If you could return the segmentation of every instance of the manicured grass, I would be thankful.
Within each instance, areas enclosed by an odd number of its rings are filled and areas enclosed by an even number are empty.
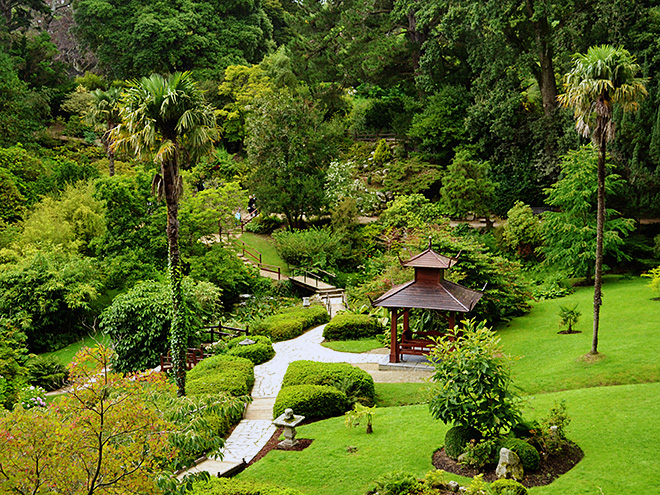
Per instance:
[[[658,323],[660,319],[660,301],[651,300],[655,297],[654,292],[645,286],[646,280],[639,278],[626,279],[621,277],[610,276],[605,279],[598,348],[603,358],[590,362],[580,359],[591,349],[593,309],[593,287],[581,287],[573,294],[564,298],[534,303],[532,312],[498,329],[506,353],[519,357],[514,366],[514,382],[526,394],[609,385],[654,382],[660,381],[660,339],[658,335]],[[560,306],[579,304],[578,309],[582,314],[576,329],[583,333],[568,335],[558,335],[559,318],[557,314]]]
[[[441,444],[447,427],[442,423],[431,419],[426,406],[418,405],[395,408],[378,409],[373,421],[374,434],[366,435],[364,427],[346,428],[343,417],[329,419],[298,428],[297,438],[310,438],[315,439],[308,448],[300,452],[290,452],[273,450],[264,458],[247,469],[239,477],[272,483],[285,487],[296,488],[310,495],[361,495],[366,492],[371,481],[383,473],[395,470],[409,471],[421,476],[432,468],[431,461],[432,452]],[[349,445],[358,449],[353,453],[348,452]]]
[[[248,246],[257,250],[262,254],[262,263],[278,266],[282,268],[282,273],[286,275],[290,275],[287,263],[280,257],[275,248],[273,239],[268,236],[264,236],[246,232],[240,236],[240,240]],[[248,258],[252,261],[252,258]]]
[[[94,347],[99,343],[110,344],[110,338],[106,335],[101,333],[91,336],[87,336],[78,341],[71,344],[64,348],[52,352],[41,354],[45,357],[52,356],[57,358],[62,364],[66,365],[70,363],[77,352],[83,347]]]
[[[382,344],[377,340],[372,338],[367,338],[367,339],[339,341],[324,341],[322,344],[323,346],[339,352],[361,353],[376,349],[383,348]]]
[[[379,407],[391,407],[428,403],[429,391],[432,384],[428,383],[375,383],[376,397],[376,405]]]
[[[374,433],[367,436],[362,428],[352,429],[344,427],[343,418],[334,418],[298,428],[298,438],[313,438],[313,443],[306,450],[299,452],[271,451],[266,457],[247,469],[240,477],[296,488],[310,495],[363,495],[372,480],[388,471],[405,470],[420,476],[432,468],[431,457],[434,450],[442,445],[447,426],[431,418],[426,405],[401,407],[378,409],[374,421]],[[555,401],[566,399],[571,422],[567,435],[579,444],[586,455],[577,466],[550,485],[531,489],[530,494],[556,495],[605,494],[645,495],[660,492],[660,477],[657,471],[658,446],[660,442],[660,400],[660,383],[564,391],[529,398],[530,417],[544,416]],[[347,446],[358,447],[355,453],[348,453]],[[469,479],[450,476],[468,485]]]

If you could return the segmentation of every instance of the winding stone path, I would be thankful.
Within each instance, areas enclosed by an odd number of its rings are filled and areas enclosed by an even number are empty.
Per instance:
[[[273,435],[276,429],[272,422],[272,409],[288,365],[295,360],[309,360],[321,362],[345,362],[353,364],[378,364],[388,357],[381,354],[360,354],[337,352],[322,346],[324,324],[295,339],[273,344],[276,353],[275,357],[266,363],[255,367],[255,382],[252,392],[253,401],[247,408],[244,418],[236,427],[226,442],[219,459],[208,459],[191,468],[188,473],[206,471],[213,476],[219,476],[245,462],[250,462]]]

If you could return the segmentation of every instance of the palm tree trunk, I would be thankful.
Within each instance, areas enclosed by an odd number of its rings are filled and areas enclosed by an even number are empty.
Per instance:
[[[103,143],[108,161],[109,176],[111,177],[115,175],[115,153],[112,148],[110,144],[111,144],[107,137],[103,137],[102,141]]]
[[[172,320],[170,332],[170,348],[177,391],[177,396],[185,396],[187,335],[183,313],[182,272],[179,246],[178,195],[177,188],[176,165],[169,162],[163,162],[161,169],[162,178],[164,182],[164,188],[167,212],[168,264],[172,302]]]
[[[590,354],[597,354],[600,308],[602,304],[602,275],[603,253],[604,228],[605,214],[605,171],[606,149],[606,134],[604,130],[604,126],[601,126],[601,132],[599,138],[597,181],[597,225],[596,254],[594,280],[594,307],[593,330],[592,345]]]

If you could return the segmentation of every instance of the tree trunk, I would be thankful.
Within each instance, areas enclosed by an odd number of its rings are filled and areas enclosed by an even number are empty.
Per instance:
[[[547,16],[543,16],[534,21],[535,13],[532,0],[526,0],[526,7],[528,18],[533,26],[538,54],[540,71],[536,77],[542,96],[544,115],[551,116],[558,105],[557,98],[556,81],[553,64],[553,52],[551,27],[548,21]]]
[[[108,164],[109,176],[111,177],[115,175],[115,153],[111,147],[110,142],[106,137],[102,140],[108,160]]]
[[[590,354],[597,354],[598,340],[599,320],[600,308],[602,304],[602,275],[603,253],[604,228],[605,214],[605,171],[606,149],[606,132],[603,124],[599,123],[596,127],[601,129],[598,144],[597,196],[597,223],[596,254],[594,278],[594,307],[593,330],[592,345]]]
[[[177,391],[177,396],[185,396],[187,334],[183,312],[182,275],[179,245],[178,196],[178,177],[175,157],[171,161],[163,162],[161,168],[167,211],[168,265],[172,303],[172,320],[170,332],[170,348]]]

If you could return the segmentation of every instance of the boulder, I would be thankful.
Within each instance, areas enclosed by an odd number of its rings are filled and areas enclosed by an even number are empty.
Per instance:
[[[520,459],[516,453],[503,447],[500,451],[500,455],[499,462],[496,469],[496,475],[498,479],[504,478],[507,479],[513,479],[517,481],[521,481],[524,475],[523,467]]]

